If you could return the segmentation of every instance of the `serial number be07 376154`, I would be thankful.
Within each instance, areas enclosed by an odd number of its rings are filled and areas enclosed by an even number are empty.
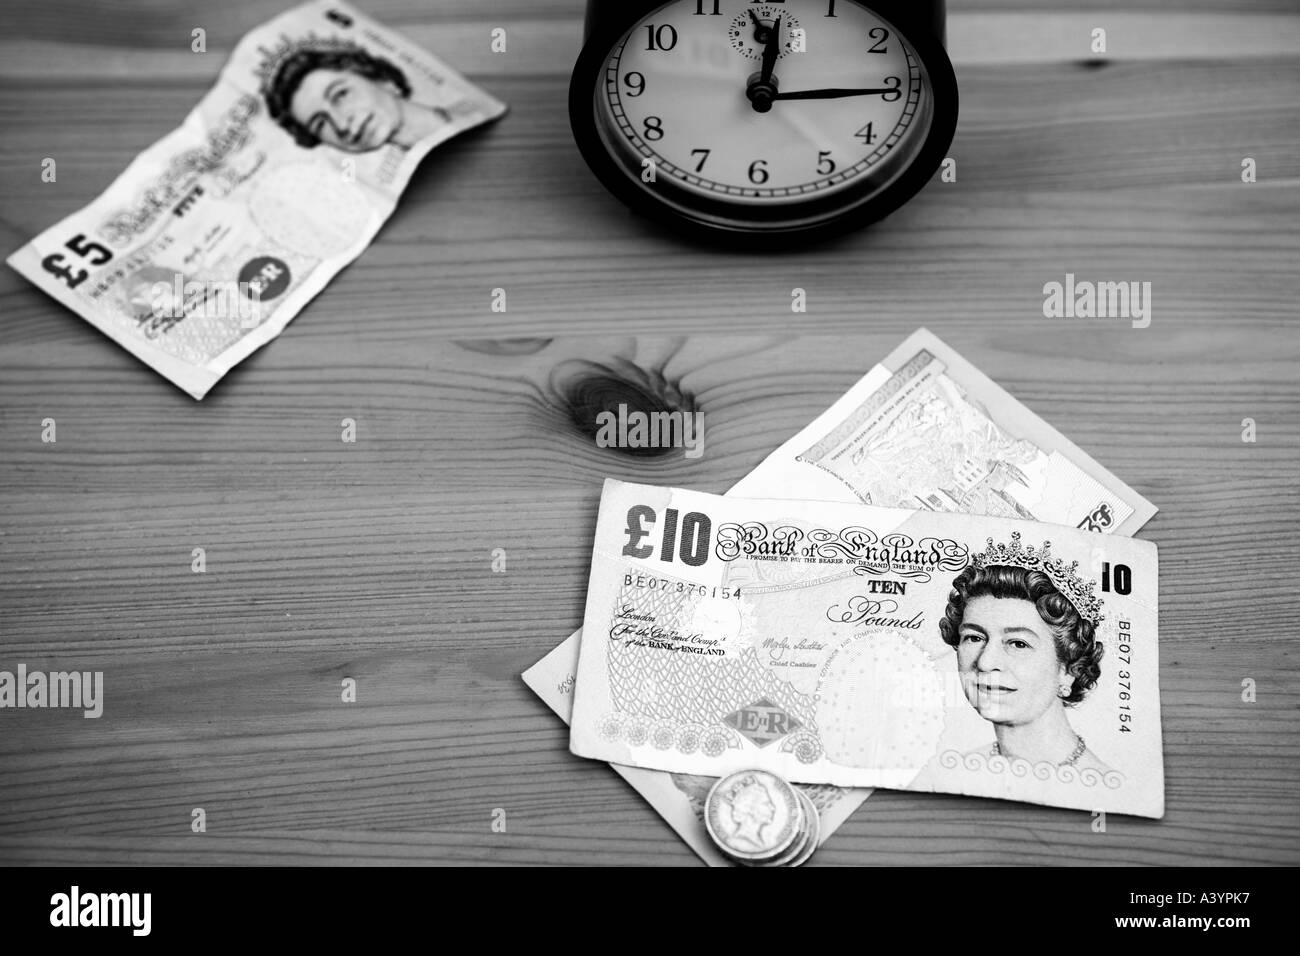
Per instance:
[[[648,575],[624,574],[624,587],[655,591],[674,591],[678,593],[691,594],[703,597],[720,598],[727,600],[741,597],[741,587],[709,586],[668,579],[662,579]]]
[[[1118,687],[1120,732],[1132,732],[1132,705],[1131,671],[1120,668],[1118,672]],[[1117,649],[1119,662],[1131,668],[1131,622],[1121,619],[1118,624],[1120,637]]]

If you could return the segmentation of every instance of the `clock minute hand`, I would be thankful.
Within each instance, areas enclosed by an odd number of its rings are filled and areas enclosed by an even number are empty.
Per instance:
[[[776,100],[793,100],[828,99],[867,95],[883,95],[900,92],[896,86],[887,88],[832,88],[797,91],[779,92],[772,97]]]

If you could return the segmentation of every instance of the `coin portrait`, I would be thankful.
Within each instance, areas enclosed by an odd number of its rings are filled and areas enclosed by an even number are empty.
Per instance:
[[[713,838],[729,853],[740,858],[753,858],[769,856],[788,847],[798,834],[803,816],[802,805],[794,788],[770,773],[755,770],[736,773],[719,780],[709,795],[706,806],[706,826]]]

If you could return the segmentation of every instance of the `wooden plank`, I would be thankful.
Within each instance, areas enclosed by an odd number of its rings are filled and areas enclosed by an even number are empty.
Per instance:
[[[949,55],[958,67],[1049,62],[1113,62],[1175,60],[1245,61],[1300,54],[1300,17],[1292,4],[1279,13],[1231,12],[1181,12],[1168,16],[1114,10],[1074,13],[957,12],[949,16],[947,43]],[[165,33],[114,37],[120,42],[72,41],[65,29],[49,35],[25,21],[0,38],[0,78],[49,82],[52,71],[61,85],[119,79],[137,86],[153,80],[210,86],[235,43],[259,20],[243,26],[209,27],[211,12],[195,17],[173,16]],[[538,18],[534,9],[518,17],[495,16],[405,23],[376,14],[419,44],[439,53],[459,70],[474,78],[568,76],[582,44],[581,18]],[[205,53],[192,51],[191,30],[202,25],[207,31]],[[492,51],[492,30],[505,28],[508,47],[503,54]],[[1094,29],[1106,30],[1106,52],[1094,52]]]
[[[211,407],[182,401],[164,417],[126,401],[61,420],[58,446],[39,446],[37,398],[4,393],[4,582],[6,654],[35,668],[75,666],[107,672],[106,716],[91,723],[67,713],[24,714],[24,734],[0,736],[0,855],[12,860],[107,860],[299,861],[685,862],[690,855],[613,775],[567,755],[562,728],[516,677],[578,623],[598,482],[605,474],[721,491],[833,398],[890,342],[878,335],[768,340],[591,338],[493,347],[447,344],[416,380],[393,375],[394,352],[363,355],[378,365],[353,375],[355,407],[339,392],[332,411],[311,404],[321,386]],[[1239,330],[1132,333],[1126,343],[1081,335],[1004,337],[952,321],[953,343],[1163,507],[1147,534],[1162,545],[1162,686],[1170,812],[1165,822],[1118,819],[1099,840],[1084,814],[974,800],[896,794],[874,797],[819,859],[823,862],[925,862],[926,847],[954,847],[961,862],[1172,863],[1176,861],[1293,862],[1300,815],[1289,795],[1300,775],[1293,725],[1297,665],[1279,636],[1300,626],[1300,603],[1286,583],[1290,531],[1276,516],[1296,512],[1298,494],[1290,478],[1299,434],[1294,335],[1262,355]],[[648,462],[596,447],[573,421],[588,396],[676,401],[705,412],[706,455],[694,462],[673,453]],[[180,843],[193,805],[207,808],[218,838],[198,845]],[[335,417],[356,407],[361,442],[343,446]],[[511,837],[496,844],[486,829],[494,807],[508,808]],[[1261,443],[1242,445],[1238,421],[1248,411],[1260,421]],[[360,704],[342,706],[337,688],[345,675],[360,681]],[[1240,702],[1241,677],[1260,680],[1260,702]],[[1268,630],[1250,613],[1262,593],[1271,594]],[[33,842],[30,833],[85,834],[82,842]],[[192,547],[207,548],[208,573],[190,572]],[[490,572],[495,547],[507,549],[507,573]],[[1229,830],[1203,822],[1232,812]]]
[[[788,253],[757,268],[745,254],[700,249],[635,219],[581,169],[568,167],[566,192],[511,201],[509,218],[494,217],[455,188],[475,175],[470,169],[420,182],[373,247],[297,318],[282,337],[236,371],[237,381],[265,363],[310,377],[322,359],[303,343],[360,345],[476,337],[509,338],[609,332],[687,334],[696,331],[748,335],[888,330],[897,336],[938,317],[955,316],[1004,333],[1042,324],[1045,284],[1065,277],[1152,282],[1153,324],[1212,329],[1247,313],[1278,334],[1293,323],[1300,294],[1299,191],[1284,185],[1025,193],[937,182],[886,223],[835,244]],[[18,346],[53,347],[39,361],[55,377],[88,366],[131,370],[127,388],[151,388],[131,358],[8,270],[0,274],[0,306],[9,316],[5,365],[22,364]],[[1075,330],[1105,336],[1124,332],[1125,321],[1090,320]],[[791,290],[808,292],[808,313],[791,315]],[[491,312],[492,289],[508,292],[508,312]],[[60,349],[76,346],[82,352],[75,363],[57,360]]]

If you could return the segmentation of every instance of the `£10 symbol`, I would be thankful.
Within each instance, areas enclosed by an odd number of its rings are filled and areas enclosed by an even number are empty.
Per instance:
[[[706,562],[710,545],[711,521],[707,516],[697,512],[688,512],[679,519],[678,509],[669,508],[665,510],[660,550],[660,561],[673,562],[675,550],[682,562],[689,566],[698,567]],[[627,516],[627,541],[622,550],[622,555],[642,559],[650,557],[655,549],[652,544],[641,542],[650,534],[657,517],[655,510],[647,505],[635,505],[629,509]]]

